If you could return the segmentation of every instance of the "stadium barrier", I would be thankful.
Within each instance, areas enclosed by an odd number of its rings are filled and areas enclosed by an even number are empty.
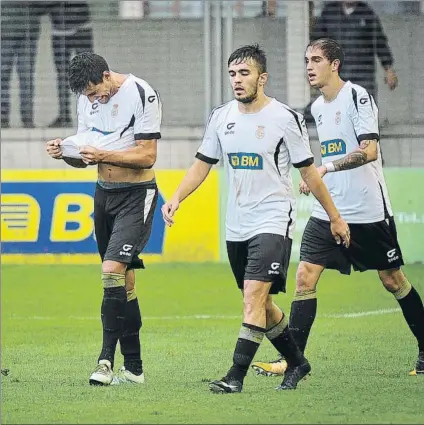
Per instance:
[[[1,218],[1,248],[3,264],[100,264],[93,229],[93,197],[97,172],[93,170],[2,170]],[[176,225],[169,229],[164,226],[160,210],[165,200],[170,197],[185,174],[186,170],[160,170],[156,173],[160,196],[154,219],[152,235],[142,256],[147,262],[182,262],[227,261],[225,242],[225,218],[227,191],[225,172],[222,168],[213,169],[204,183],[183,205],[176,217]],[[396,220],[399,239],[406,263],[424,263],[424,246],[421,242],[424,238],[424,199],[418,194],[420,182],[424,181],[424,169],[412,168],[385,168],[385,175]],[[297,219],[291,260],[297,263],[302,233],[312,209],[313,197],[297,195]],[[299,173],[294,169],[293,176],[295,190],[299,180]]]
[[[93,210],[93,200],[97,170],[2,170],[1,218],[1,248],[3,264],[100,264],[94,233]],[[160,209],[166,200],[170,197],[185,174],[185,170],[160,170],[155,172],[160,194],[153,224],[152,235],[142,256],[146,263],[159,262],[192,262],[219,261],[220,256],[219,247],[220,232],[219,223],[219,170],[213,170],[206,181],[198,191],[185,201],[176,218],[176,225],[171,228],[165,228]]]

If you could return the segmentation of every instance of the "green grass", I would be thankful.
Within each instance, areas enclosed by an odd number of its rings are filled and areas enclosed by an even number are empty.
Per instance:
[[[142,340],[146,379],[145,386],[89,387],[88,377],[96,362],[101,342],[101,326],[99,316],[102,289],[98,266],[2,266],[2,368],[10,369],[9,375],[2,378],[2,423],[220,423],[424,423],[424,377],[408,377],[407,372],[414,364],[417,354],[416,344],[400,312],[351,318],[330,317],[335,314],[397,308],[396,300],[382,289],[375,272],[356,273],[349,278],[334,272],[325,272],[319,286],[319,315],[313,329],[307,353],[314,373],[293,392],[278,392],[274,389],[282,379],[258,377],[249,372],[242,394],[216,395],[209,393],[207,381],[222,377],[228,369],[241,321],[241,299],[227,265],[153,265],[137,274],[137,288],[143,316]],[[411,281],[424,296],[423,266],[410,266],[405,269]],[[295,267],[291,266],[288,294],[277,296],[277,302],[288,310],[293,292]],[[256,358],[273,359],[275,355],[270,343],[264,342]],[[122,356],[117,354],[116,365],[121,366]],[[196,315],[211,316],[207,318],[192,318]]]

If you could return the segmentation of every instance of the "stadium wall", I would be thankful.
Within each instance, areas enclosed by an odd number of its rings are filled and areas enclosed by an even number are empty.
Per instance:
[[[93,198],[97,171],[93,170],[2,170],[1,218],[1,248],[3,264],[100,264],[93,229]],[[210,262],[227,261],[225,242],[225,218],[227,191],[226,177],[222,168],[213,169],[205,182],[182,206],[176,217],[176,225],[165,229],[160,210],[165,200],[170,197],[185,174],[185,170],[158,170],[157,175],[160,197],[154,219],[152,235],[143,256],[147,264],[154,262]],[[406,263],[424,263],[424,247],[421,242],[424,238],[424,199],[417,194],[417,187],[424,179],[424,168],[385,168],[385,174],[395,215],[400,242]],[[313,197],[298,196],[297,221],[291,260],[298,261],[301,236],[312,209]],[[294,169],[293,176],[295,188],[299,180],[299,173]]]
[[[130,72],[144,78],[160,92],[164,107],[164,126],[202,126],[204,122],[204,70],[203,19],[191,19],[124,20],[100,12],[95,18],[93,24],[95,51],[107,58],[113,70],[124,72]],[[386,15],[381,17],[395,60],[395,68],[399,77],[399,86],[393,94],[385,84],[382,68],[378,66],[378,85],[380,114],[382,119],[392,123],[406,123],[423,122],[424,98],[424,86],[419,83],[421,71],[424,67],[424,21],[421,16],[397,15]],[[252,42],[260,42],[267,52],[270,77],[266,92],[282,101],[288,101],[288,86],[294,84],[300,90],[295,80],[288,81],[287,66],[292,57],[289,51],[287,36],[287,23],[285,18],[246,18],[233,20],[233,48]],[[48,125],[57,115],[59,101],[55,93],[56,76],[51,46],[51,26],[48,18],[44,16],[36,63],[35,82],[35,122],[40,128]],[[11,92],[11,126],[19,126],[19,95],[18,80],[14,71]]]

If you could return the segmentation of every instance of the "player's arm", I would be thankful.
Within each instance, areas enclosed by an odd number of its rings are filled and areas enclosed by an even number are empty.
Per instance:
[[[213,111],[208,121],[202,143],[198,150],[195,161],[188,171],[171,199],[165,203],[162,208],[163,219],[168,226],[172,226],[174,222],[173,216],[178,209],[180,203],[194,192],[203,182],[206,178],[212,166],[218,162],[221,155],[221,147],[216,130],[216,116]]]
[[[309,137],[303,117],[297,114],[293,114],[293,119],[290,120],[285,130],[284,138],[289,152],[291,162],[295,168],[299,169],[302,178],[326,212],[330,220],[332,233],[337,243],[343,242],[346,247],[349,246],[350,238],[349,227],[342,218],[333,201],[330,194],[314,164],[313,155],[310,148]]]
[[[87,164],[81,159],[66,157],[62,156],[62,151],[60,145],[63,139],[58,139],[49,140],[46,144],[46,148],[47,152],[52,158],[57,159],[61,159],[67,164],[75,168],[86,168]],[[77,133],[88,131],[89,129],[85,123],[83,117],[82,111],[84,99],[82,96],[79,96],[77,102]]]
[[[160,131],[162,116],[162,106],[160,98],[157,92],[147,84],[142,85],[137,82],[134,88],[134,95],[137,96],[134,114],[134,137],[137,146],[120,151],[111,151],[99,150],[95,155],[94,162],[109,164],[124,168],[141,169],[148,169],[152,168],[156,161],[157,155],[157,142],[161,137]],[[84,150],[80,152],[84,155]],[[93,150],[86,147],[87,150]]]
[[[152,168],[156,161],[157,157],[157,139],[147,140],[136,140],[136,146],[122,151],[109,151],[101,150],[98,154],[98,163],[102,163],[109,164],[125,168],[140,169],[148,169]]]
[[[378,156],[378,143],[379,139],[378,118],[378,110],[372,96],[363,88],[357,86],[357,90],[353,87],[351,101],[348,105],[348,112],[351,118],[358,141],[358,148],[354,151],[348,154],[342,158],[325,164],[325,166],[320,167],[320,171],[324,174],[327,172],[335,172],[349,170],[362,166],[370,162],[377,160]]]
[[[342,158],[325,164],[325,165],[320,166],[325,168],[327,172],[335,172],[349,170],[362,166],[370,162],[377,160],[378,154],[378,142],[375,138],[370,140],[366,139],[359,142],[359,146],[358,149],[348,154]]]

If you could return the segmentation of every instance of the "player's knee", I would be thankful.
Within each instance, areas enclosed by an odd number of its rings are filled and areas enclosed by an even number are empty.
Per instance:
[[[106,273],[125,274],[127,266],[126,264],[115,261],[105,260],[102,264],[102,273]]]
[[[392,270],[379,271],[378,273],[381,281],[386,290],[392,293],[396,293],[403,288],[404,284],[407,280],[401,269],[390,269]]]
[[[266,286],[262,283],[258,285],[250,281],[246,281],[244,287],[243,296],[243,300],[244,310],[245,314],[249,314],[260,309],[265,309],[266,303],[267,303],[268,293]]]
[[[265,308],[267,313],[272,312],[274,308],[274,305],[273,300],[271,295],[268,295],[265,302]]]
[[[135,275],[134,270],[127,270],[125,274],[125,288],[127,292],[131,292],[130,291],[135,293]]]
[[[308,263],[301,262],[297,270],[296,275],[296,293],[315,290],[316,286],[317,279],[316,274],[313,269]]]

